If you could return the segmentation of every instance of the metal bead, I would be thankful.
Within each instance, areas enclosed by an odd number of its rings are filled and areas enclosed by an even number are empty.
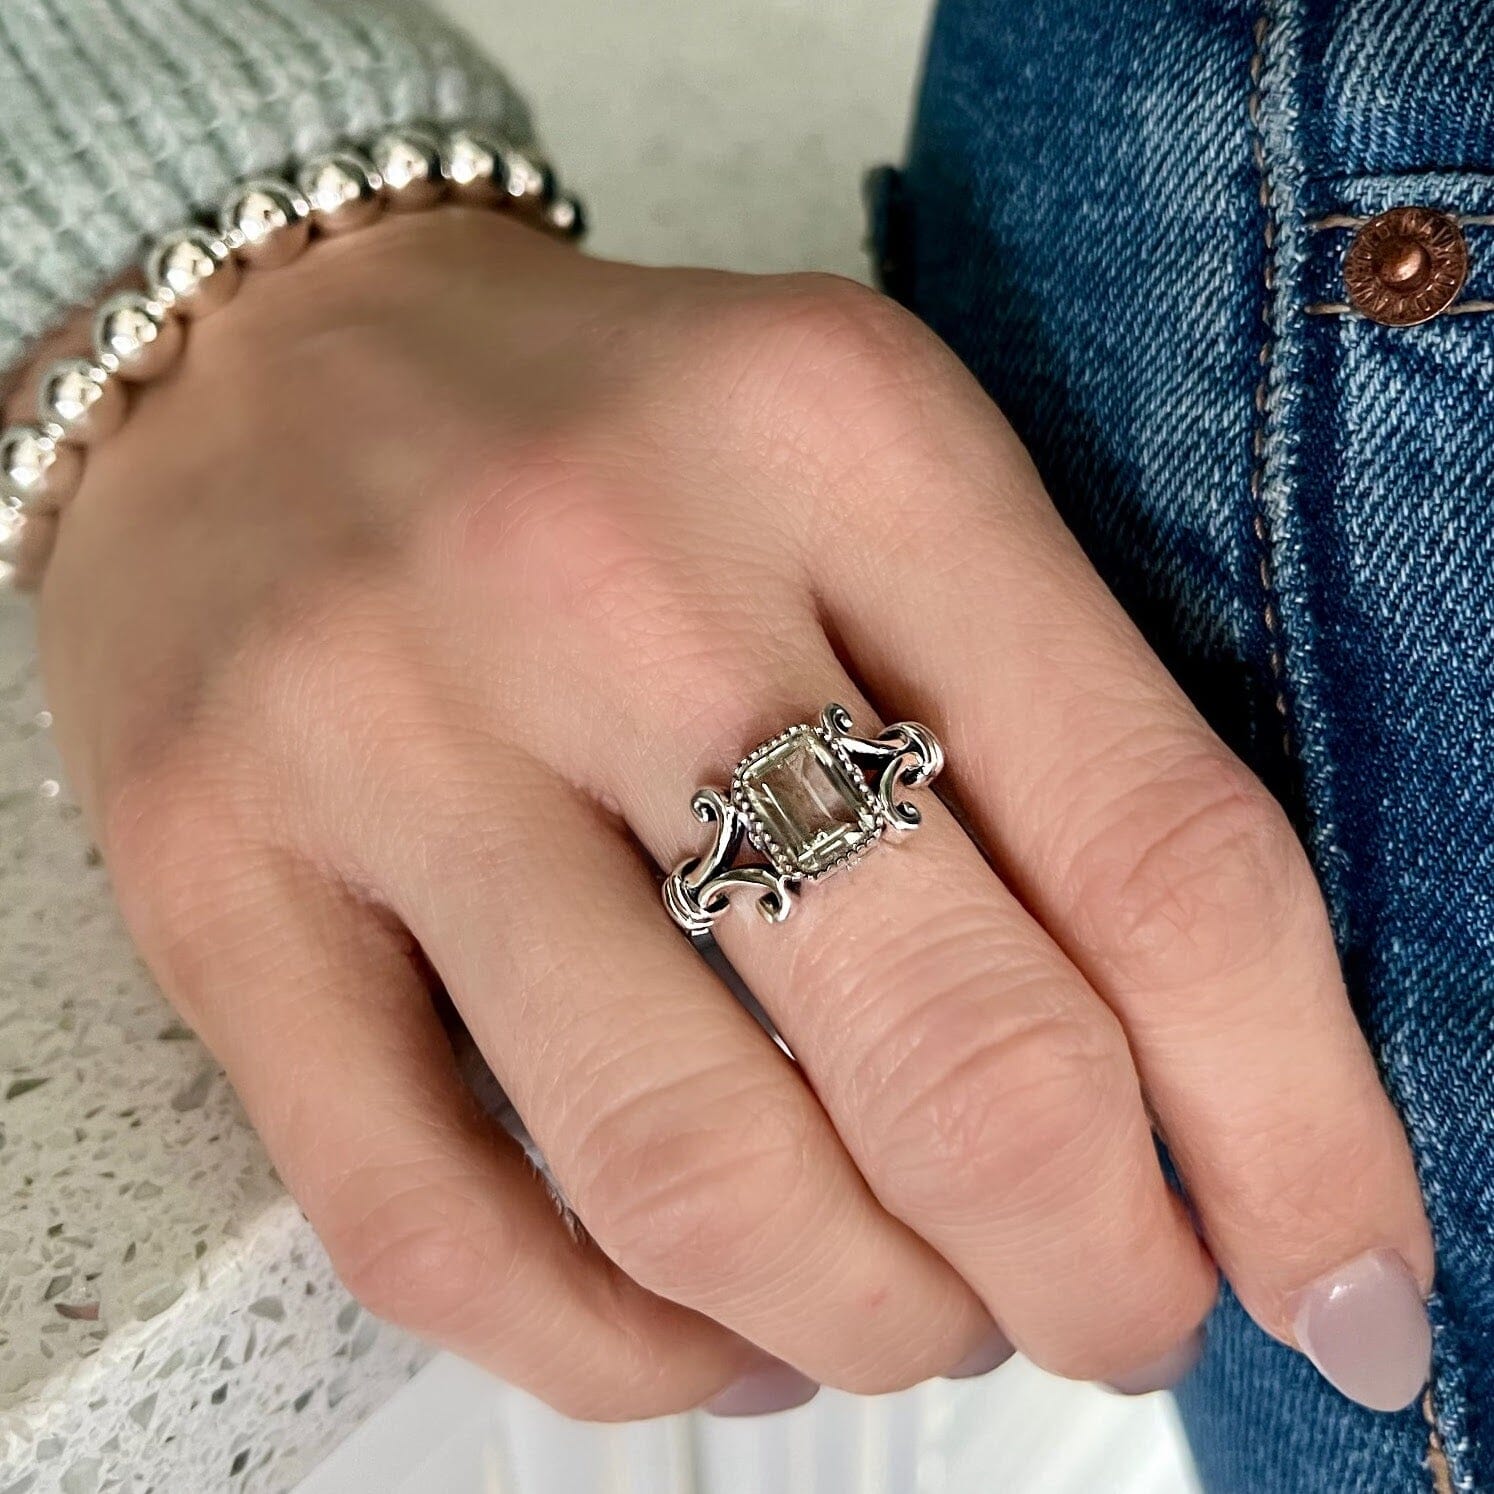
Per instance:
[[[587,224],[584,206],[579,199],[571,196],[561,196],[546,205],[543,216],[544,225],[557,235],[569,239],[578,239],[584,236],[587,230]]]
[[[502,151],[506,194],[512,204],[521,208],[542,210],[556,198],[557,184],[554,170],[538,156],[506,146]]]
[[[222,234],[194,224],[160,239],[147,259],[145,268],[152,295],[181,315],[193,319],[206,316],[226,305],[236,294],[242,273]]]
[[[173,366],[183,348],[184,338],[182,323],[162,302],[137,292],[124,292],[107,299],[99,310],[94,325],[94,343],[97,360],[105,370],[129,382],[146,382],[159,377]]]
[[[442,169],[454,196],[463,203],[478,206],[492,206],[503,200],[507,192],[507,174],[502,143],[481,131],[459,128],[447,132],[442,144]]]
[[[385,203],[380,191],[382,181],[371,161],[352,151],[338,151],[315,158],[304,165],[297,176],[297,186],[309,204],[312,226],[324,234],[339,234],[367,226],[382,214]]]
[[[310,234],[309,204],[291,184],[280,179],[264,178],[243,184],[234,189],[223,205],[220,216],[220,226],[230,245],[244,263],[257,268],[279,268],[293,261],[306,247]]]
[[[369,158],[382,183],[385,198],[392,211],[420,211],[434,206],[444,197],[447,188],[442,169],[442,154],[440,140],[434,133],[414,126],[381,134],[369,147]]]
[[[10,508],[24,512],[44,512],[60,507],[73,497],[81,481],[84,464],[82,454],[75,448],[61,444],[58,433],[49,428],[18,426],[0,433],[0,499]]]
[[[92,445],[117,431],[126,417],[128,401],[123,386],[102,367],[88,360],[75,358],[63,360],[51,366],[43,376],[38,391],[37,409],[42,425],[56,427],[63,442],[85,446]]]

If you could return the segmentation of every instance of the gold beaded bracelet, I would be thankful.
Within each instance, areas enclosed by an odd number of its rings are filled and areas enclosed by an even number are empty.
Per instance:
[[[128,386],[147,383],[167,373],[181,355],[187,324],[221,308],[234,297],[245,269],[275,269],[296,259],[315,235],[337,235],[363,228],[387,212],[411,212],[433,208],[444,200],[519,212],[537,226],[566,238],[579,238],[586,230],[579,200],[558,192],[553,172],[540,159],[478,126],[435,129],[413,125],[384,132],[364,149],[338,148],[307,161],[286,177],[256,177],[229,191],[213,225],[194,223],[160,237],[144,260],[146,289],[115,294],[102,304],[94,317],[92,357],[63,359],[48,368],[39,380],[36,422],[0,430],[0,586],[32,584],[39,566],[25,533],[30,520],[59,512],[79,489],[87,449],[116,432],[128,414]]]

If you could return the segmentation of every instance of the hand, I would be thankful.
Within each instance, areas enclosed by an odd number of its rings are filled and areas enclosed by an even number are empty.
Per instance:
[[[62,749],[111,867],[124,914],[162,985],[223,1061],[276,1162],[351,1288],[376,1312],[461,1351],[574,1415],[620,1419],[769,1395],[777,1358],[814,1380],[868,1393],[998,1362],[1007,1338],[1043,1367],[1144,1388],[1186,1368],[1222,1269],[1256,1319],[1368,1404],[1403,1405],[1424,1376],[1432,1251],[1406,1143],[1349,1010],[1311,870],[1276,804],[1205,727],[1084,561],[1007,426],[950,354],[910,318],[868,291],[823,277],[758,279],[589,261],[508,221],[454,210],[385,224],[248,283],[235,304],[197,329],[179,376],[147,391],[66,515],[42,599],[45,666]],[[656,874],[701,844],[688,800],[761,740],[834,699],[868,729],[880,714],[929,722],[950,752],[945,780],[971,830],[930,796],[920,833],[813,889],[782,927],[736,913],[718,925],[722,945],[798,1057],[791,1065],[665,917]],[[435,970],[592,1236],[573,1240],[536,1177],[465,1093],[428,994]],[[1157,1165],[1154,1122],[1184,1175],[1207,1248]]]

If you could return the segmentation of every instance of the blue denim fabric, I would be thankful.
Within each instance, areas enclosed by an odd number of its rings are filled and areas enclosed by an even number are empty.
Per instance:
[[[1410,202],[1489,222],[1464,222],[1474,265],[1465,300],[1494,302],[1494,0],[1105,0],[945,0],[937,18],[908,166],[876,180],[877,236],[887,284],[961,353],[1027,440],[1055,499],[1101,570],[1218,729],[1282,795],[1298,819],[1325,886],[1355,1002],[1412,1138],[1440,1251],[1431,1414],[1372,1415],[1341,1400],[1301,1358],[1256,1330],[1226,1291],[1211,1327],[1210,1352],[1179,1396],[1206,1486],[1219,1494],[1371,1494],[1494,1489],[1494,565],[1494,311],[1471,310],[1405,330],[1308,309],[1343,301],[1342,259],[1353,229],[1332,223]]]

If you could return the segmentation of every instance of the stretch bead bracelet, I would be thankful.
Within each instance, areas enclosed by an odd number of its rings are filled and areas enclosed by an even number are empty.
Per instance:
[[[234,297],[246,269],[276,269],[296,259],[315,235],[334,236],[370,225],[384,213],[428,210],[447,200],[473,206],[515,210],[536,226],[566,238],[579,238],[586,230],[579,200],[558,192],[553,172],[541,160],[482,128],[408,126],[385,132],[363,149],[341,148],[316,156],[285,177],[256,177],[230,190],[213,224],[193,223],[160,238],[144,259],[145,289],[111,295],[94,315],[92,357],[63,359],[47,369],[39,380],[36,422],[0,431],[0,584],[29,582],[28,522],[60,511],[79,489],[87,450],[118,430],[128,413],[128,388],[162,377],[181,355],[188,324],[221,308]]]

